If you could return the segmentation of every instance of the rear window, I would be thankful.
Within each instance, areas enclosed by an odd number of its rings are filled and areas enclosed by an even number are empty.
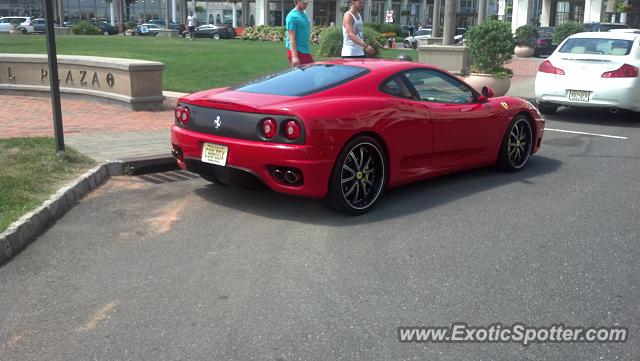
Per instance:
[[[601,24],[600,27],[600,31],[602,32],[606,32],[612,29],[625,29],[629,28],[629,26],[622,24]]]
[[[620,56],[629,55],[633,42],[629,40],[611,39],[598,38],[594,39],[590,38],[574,38],[569,40],[560,48],[559,53],[584,54],[609,55]]]
[[[291,69],[284,72],[258,79],[252,82],[234,88],[234,90],[245,92],[289,96],[302,96],[322,91],[350,81],[367,73],[367,69],[361,67],[346,65],[322,64],[314,64]]]

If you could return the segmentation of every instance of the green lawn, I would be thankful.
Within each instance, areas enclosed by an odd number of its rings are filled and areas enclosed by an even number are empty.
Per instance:
[[[195,43],[182,38],[132,37],[119,36],[57,36],[57,49],[59,54],[72,55],[89,55],[161,61],[167,65],[164,74],[164,89],[181,92],[190,92],[215,87],[232,85],[285,69],[287,65],[287,61],[284,43],[231,40],[198,39]],[[0,35],[0,53],[46,53],[46,41],[43,35],[6,35]],[[404,50],[383,50],[381,56],[387,58],[394,58],[403,53],[410,54],[415,61],[418,57],[417,51],[410,49]],[[316,60],[320,60],[317,45],[312,51]]]
[[[70,148],[66,148],[66,158],[62,160],[55,155],[55,144],[53,138],[14,138],[0,140],[0,233],[10,224],[26,213],[36,208],[58,188],[87,170],[95,164],[92,160]]]

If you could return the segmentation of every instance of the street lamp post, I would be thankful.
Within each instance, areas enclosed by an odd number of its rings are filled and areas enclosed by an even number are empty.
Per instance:
[[[48,58],[49,76],[51,92],[51,97],[54,120],[54,129],[57,155],[62,158],[64,157],[65,149],[62,118],[61,109],[58,72],[57,53],[55,39],[53,6],[52,1],[45,1],[45,10],[46,14],[45,19],[46,26],[47,44]]]

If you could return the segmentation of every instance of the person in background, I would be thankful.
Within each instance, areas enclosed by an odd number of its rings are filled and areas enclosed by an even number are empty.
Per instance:
[[[307,7],[309,0],[295,0],[295,7],[290,11],[286,17],[286,27],[287,35],[285,40],[285,44],[290,65],[293,67],[300,65],[315,62],[310,52],[310,39],[311,31],[310,22],[305,10]]]
[[[190,39],[191,41],[195,41],[195,28],[197,19],[196,18],[193,13],[194,12],[190,12],[190,14],[187,18],[187,22],[188,30],[190,35]]]
[[[363,0],[351,0],[351,5],[349,10],[344,14],[342,26],[343,38],[343,44],[341,54],[342,58],[364,58],[366,53],[372,56],[376,50],[364,41],[364,25],[362,17],[360,13],[363,8]]]

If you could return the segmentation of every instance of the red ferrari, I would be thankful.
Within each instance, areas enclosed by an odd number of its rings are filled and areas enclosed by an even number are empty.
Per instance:
[[[195,93],[179,99],[172,128],[173,153],[180,167],[199,174],[208,181],[225,184],[258,180],[277,192],[326,199],[331,207],[353,214],[361,214],[371,209],[386,189],[415,181],[466,169],[495,165],[502,170],[517,171],[523,168],[531,155],[539,150],[545,123],[536,109],[528,101],[510,97],[492,98],[494,91],[485,87],[481,95],[454,75],[428,65],[394,60],[354,59],[320,62],[295,68],[235,87],[214,89]]]

